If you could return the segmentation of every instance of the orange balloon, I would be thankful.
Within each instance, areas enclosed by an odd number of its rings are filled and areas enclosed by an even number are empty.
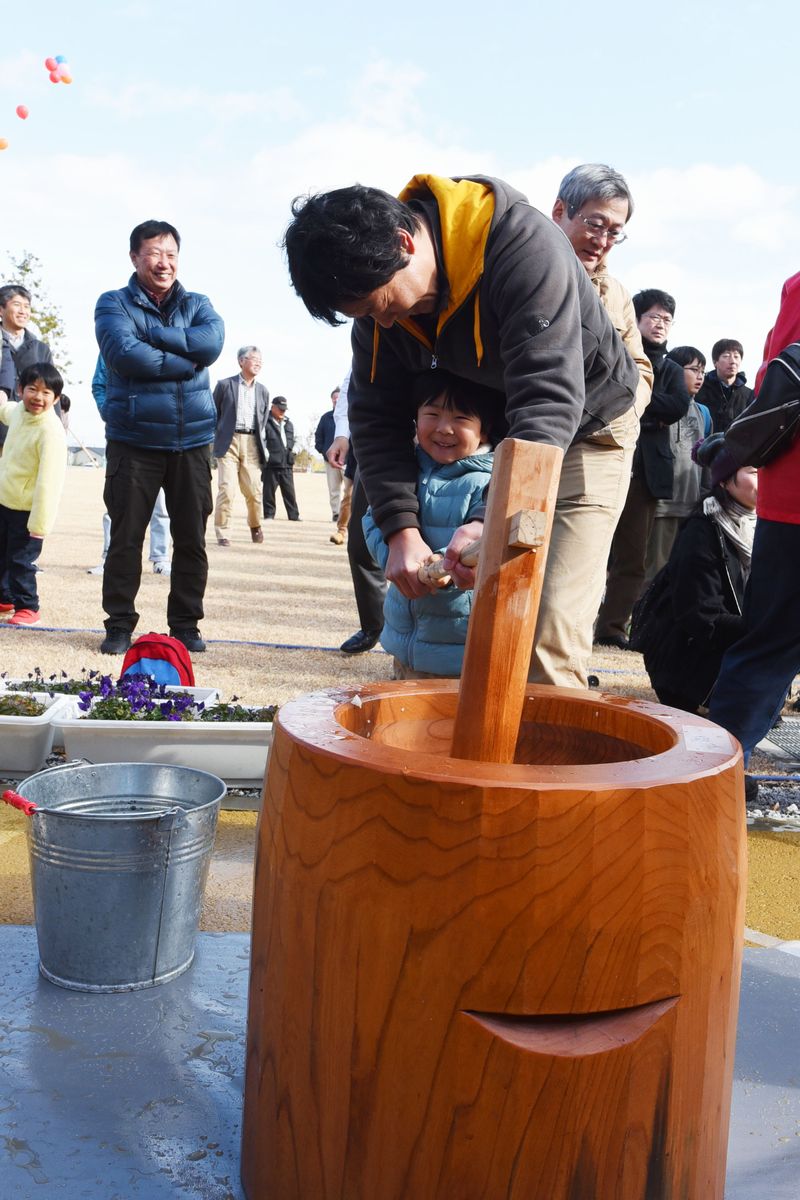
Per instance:
[[[8,148],[8,141],[4,138],[0,138],[0,151],[4,150]]]
[[[68,74],[61,74],[60,78],[60,82],[66,84],[72,84],[72,76]]]

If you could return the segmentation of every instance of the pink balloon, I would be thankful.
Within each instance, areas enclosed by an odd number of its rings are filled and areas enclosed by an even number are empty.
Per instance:
[[[55,71],[58,65],[56,59],[53,57],[49,57],[45,60],[44,64],[46,68],[49,72]]]
[[[49,74],[49,78],[52,83],[56,84],[60,82],[60,76],[57,72],[53,71]]]
[[[21,104],[16,107],[16,115],[21,119],[25,120],[29,115],[29,109],[24,105]]]

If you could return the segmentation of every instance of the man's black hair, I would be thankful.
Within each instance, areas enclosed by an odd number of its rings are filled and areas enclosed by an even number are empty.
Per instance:
[[[444,408],[477,418],[480,422],[483,437],[493,446],[505,435],[505,398],[501,392],[454,375],[441,369],[427,371],[415,377],[410,388],[415,415],[419,408],[436,400],[441,400]]]
[[[651,288],[639,292],[632,298],[637,320],[645,313],[655,306],[663,308],[674,317],[676,306],[675,299],[663,290]]]
[[[31,303],[31,294],[28,289],[19,284],[8,284],[0,287],[0,307],[4,307],[10,300],[16,296],[20,296]]]
[[[292,219],[283,238],[292,285],[312,316],[334,326],[344,323],[338,315],[342,304],[362,299],[386,283],[410,261],[399,244],[398,234],[401,229],[413,234],[421,222],[408,206],[386,192],[357,184],[327,193],[298,197],[292,203]]]
[[[18,387],[21,392],[25,387],[40,381],[48,388],[53,391],[56,397],[60,397],[64,386],[62,377],[58,370],[50,363],[40,362],[25,366],[18,376]]]
[[[130,251],[137,254],[144,240],[171,235],[175,240],[178,249],[180,249],[181,240],[177,229],[172,225],[164,221],[150,219],[136,226],[130,234]]]
[[[683,367],[688,365],[696,360],[700,366],[705,367],[706,363],[705,357],[701,351],[694,346],[684,345],[673,348],[667,352],[666,357]]]
[[[743,359],[744,353],[742,344],[736,339],[719,339],[713,346],[711,354],[712,362],[716,362],[723,353],[731,351],[737,351]]]

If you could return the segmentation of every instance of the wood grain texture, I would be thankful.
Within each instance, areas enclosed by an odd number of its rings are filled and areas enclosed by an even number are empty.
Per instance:
[[[250,1200],[722,1200],[743,925],[745,838],[741,759],[733,739],[706,721],[654,705],[529,685],[524,715],[561,731],[545,763],[475,764],[442,753],[442,727],[452,724],[458,693],[442,680],[307,697],[283,707],[277,721],[258,834],[241,1179]],[[585,738],[616,743],[603,762],[586,762]],[[638,747],[638,757],[627,762],[615,756],[622,745]],[[416,729],[408,750],[401,729],[406,720]],[[539,740],[519,741],[533,754]]]
[[[521,716],[551,527],[563,453],[556,447],[514,439],[505,439],[496,450],[461,679],[460,697],[453,734],[453,755],[483,762],[513,762]],[[510,545],[511,527],[523,511],[544,515],[538,531],[544,543],[538,550]]]

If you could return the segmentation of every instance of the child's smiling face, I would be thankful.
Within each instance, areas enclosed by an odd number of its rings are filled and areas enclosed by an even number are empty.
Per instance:
[[[55,405],[57,398],[55,392],[46,385],[40,378],[22,388],[22,402],[26,411],[33,415],[39,415],[46,412]]]
[[[448,464],[475,454],[484,440],[480,419],[451,407],[444,397],[437,397],[419,407],[416,422],[418,443],[437,463]]]

